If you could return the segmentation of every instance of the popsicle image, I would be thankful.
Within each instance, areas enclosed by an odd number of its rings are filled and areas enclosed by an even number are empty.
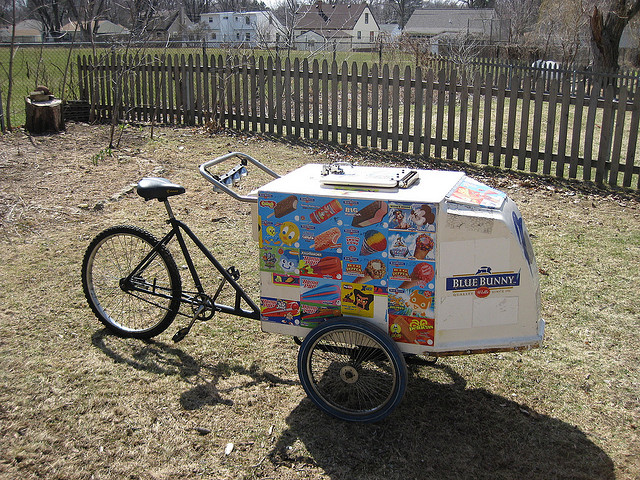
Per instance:
[[[300,297],[301,301],[313,303],[328,304],[339,304],[341,291],[339,285],[322,285],[302,293]]]
[[[315,211],[310,214],[311,221],[316,224],[319,224],[323,222],[332,217],[342,210],[342,206],[337,199],[333,199],[333,200],[319,208]]]
[[[425,286],[434,279],[435,272],[431,264],[426,262],[421,262],[416,265],[413,270],[410,276],[411,280],[403,282],[400,287],[407,289],[417,286]]]
[[[342,267],[341,260],[336,257],[331,256],[322,258],[317,264],[312,267],[314,275],[325,276],[329,276],[333,278],[340,278],[342,271]]]
[[[388,207],[387,203],[378,200],[366,206],[358,212],[358,214],[352,219],[352,226],[360,228],[370,226],[380,222],[388,212]]]
[[[422,234],[417,237],[415,246],[414,255],[415,259],[425,259],[434,247],[434,241],[428,234]]]
[[[383,234],[376,230],[370,230],[365,233],[364,241],[361,248],[360,255],[368,255],[386,250],[387,246],[387,239]]]
[[[365,275],[357,278],[354,282],[360,284],[365,283],[371,280],[377,279],[377,280],[385,278],[387,271],[384,262],[379,259],[374,259],[369,261],[365,269]]]
[[[314,242],[310,247],[317,251],[321,251],[330,248],[335,248],[341,246],[338,242],[341,234],[340,228],[334,227],[319,234],[315,237]]]
[[[295,211],[297,207],[298,200],[295,195],[291,195],[276,203],[275,207],[273,212],[266,217],[269,218],[275,215],[277,219],[286,215]]]

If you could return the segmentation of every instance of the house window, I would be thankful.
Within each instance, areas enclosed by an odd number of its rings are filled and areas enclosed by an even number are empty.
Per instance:
[[[250,33],[248,32],[246,33],[245,34],[245,41],[250,41]]]
[[[208,21],[209,23],[213,23],[213,17],[208,17]]]
[[[372,44],[375,40],[375,36],[373,31],[370,32],[370,38],[369,40]]]
[[[369,22],[369,13],[365,13],[365,24],[368,24]]]
[[[245,17],[245,21],[246,25],[250,25],[250,17],[246,16],[248,17]]]
[[[211,38],[212,40],[216,40],[216,34],[215,32],[211,34]]]
[[[238,33],[240,32],[236,33],[236,40],[240,40],[240,33]]]
[[[362,39],[362,33],[361,31],[357,31],[357,38],[358,40]]]

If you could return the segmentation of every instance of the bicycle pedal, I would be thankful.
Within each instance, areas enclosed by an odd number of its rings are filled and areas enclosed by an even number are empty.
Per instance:
[[[240,277],[240,273],[235,266],[232,266],[227,269],[227,273],[229,273],[232,278],[237,281]]]
[[[172,340],[176,343],[177,343],[184,339],[189,332],[191,328],[184,328],[180,329],[172,338]]]

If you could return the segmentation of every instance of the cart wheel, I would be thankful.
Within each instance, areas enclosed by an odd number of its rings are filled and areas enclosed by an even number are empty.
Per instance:
[[[305,337],[298,355],[298,372],[304,390],[314,403],[326,412],[340,419],[355,422],[375,422],[383,419],[392,412],[402,399],[407,383],[407,369],[401,352],[393,340],[382,330],[371,324],[356,318],[341,317],[335,320],[328,321],[315,328]]]

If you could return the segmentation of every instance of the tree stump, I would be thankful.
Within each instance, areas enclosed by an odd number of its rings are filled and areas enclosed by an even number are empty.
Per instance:
[[[51,98],[47,100],[40,101],[36,101],[29,97],[25,98],[26,120],[26,128],[29,132],[38,134],[48,132],[58,132],[65,129],[62,113],[62,101],[59,99]]]

